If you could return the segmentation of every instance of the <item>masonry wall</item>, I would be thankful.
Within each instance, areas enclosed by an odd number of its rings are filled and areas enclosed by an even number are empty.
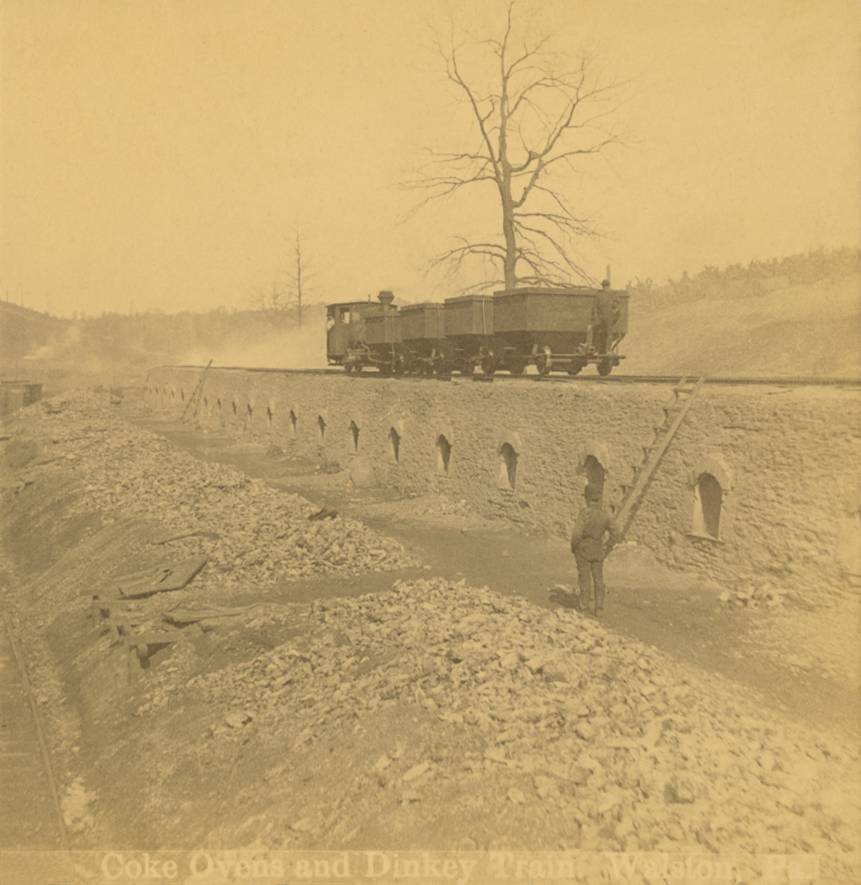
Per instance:
[[[672,390],[658,385],[612,385],[416,380],[209,370],[196,418],[201,425],[271,442],[299,455],[341,465],[360,483],[376,482],[410,492],[437,491],[454,499],[465,499],[476,511],[564,537],[581,502],[589,455],[605,470],[605,502],[617,506],[664,418]],[[661,561],[697,572],[732,588],[740,581],[776,580],[804,591],[812,585],[845,588],[851,584],[852,554],[845,553],[857,540],[861,409],[856,391],[705,387],[698,397],[654,476],[630,529],[629,539],[648,546]],[[153,408],[180,416],[199,379],[199,369],[160,369],[150,372],[146,393]],[[721,488],[720,528],[716,538],[701,530],[694,516],[697,481],[704,473],[716,478]],[[451,450],[446,471],[440,440],[442,436]],[[516,453],[516,471],[503,457]]]

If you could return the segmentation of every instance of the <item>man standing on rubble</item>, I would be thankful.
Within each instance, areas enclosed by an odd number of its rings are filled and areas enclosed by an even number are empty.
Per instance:
[[[620,539],[618,528],[609,513],[601,506],[602,488],[590,482],[585,489],[586,507],[581,511],[571,537],[571,550],[576,559],[580,592],[580,607],[582,611],[587,608],[594,587],[594,613],[596,617],[603,609],[604,593],[603,563],[606,556]],[[609,539],[606,546],[604,540],[606,534]]]

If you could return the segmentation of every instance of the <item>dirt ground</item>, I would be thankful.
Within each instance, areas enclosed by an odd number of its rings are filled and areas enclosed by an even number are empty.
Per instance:
[[[84,395],[58,411],[33,407],[10,432],[4,450],[2,514],[8,560],[0,587],[10,626],[26,651],[38,707],[55,765],[64,824],[73,847],[258,847],[272,849],[402,849],[742,852],[754,866],[739,881],[755,881],[757,853],[802,854],[818,857],[825,882],[857,879],[858,600],[840,610],[742,608],[720,601],[721,588],[662,568],[643,549],[623,544],[608,563],[609,598],[600,621],[577,610],[565,589],[575,574],[564,539],[524,533],[474,515],[460,502],[437,498],[400,498],[383,489],[353,489],[342,471],[288,458],[284,453],[158,419],[133,407],[120,411]],[[181,639],[156,645],[142,667],[92,615],[92,597],[167,558],[205,557],[207,565],[183,590],[128,602],[133,637],[166,630],[184,610],[214,613],[181,629]],[[4,792],[0,847],[56,845],[48,795],[36,776],[11,782]],[[42,818],[8,813],[29,798]],[[19,714],[3,700],[3,723]]]
[[[629,544],[617,550],[606,565],[609,598],[601,621],[619,633],[646,642],[679,659],[734,680],[757,694],[760,702],[815,726],[837,729],[850,736],[857,734],[861,723],[861,600],[851,595],[837,616],[831,611],[739,609],[719,601],[720,587],[696,577],[667,569],[644,550]],[[484,519],[439,498],[401,498],[393,490],[354,488],[345,472],[320,472],[318,465],[267,452],[267,447],[189,428],[170,420],[147,418],[136,422],[198,457],[229,464],[278,488],[295,492],[323,506],[350,515],[416,550],[430,573],[524,597],[539,606],[551,608],[573,604],[564,594],[552,591],[559,584],[576,587],[575,565],[563,539],[529,534]],[[308,586],[308,595],[349,595],[389,588],[389,575],[356,582],[324,581]],[[800,634],[807,636],[806,648],[799,643]],[[401,573],[403,577],[420,574],[415,570]]]

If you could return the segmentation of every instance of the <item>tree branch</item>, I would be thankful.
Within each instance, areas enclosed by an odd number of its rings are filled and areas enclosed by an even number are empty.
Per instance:
[[[509,0],[499,31],[484,40],[456,41],[454,33],[437,40],[436,52],[444,63],[445,75],[469,117],[474,143],[461,149],[426,151],[432,167],[403,185],[408,189],[424,189],[426,196],[419,206],[454,195],[470,186],[492,182],[499,196],[501,242],[473,242],[461,237],[458,245],[437,255],[430,264],[434,267],[446,266],[457,274],[470,257],[503,265],[507,285],[540,281],[567,286],[572,278],[593,282],[575,256],[574,245],[580,238],[598,236],[591,220],[570,208],[560,185],[565,166],[578,174],[587,157],[599,155],[621,140],[600,121],[616,111],[611,100],[621,85],[596,75],[590,59],[582,57],[571,66],[551,50],[551,35],[519,39],[521,16],[516,14],[516,0]],[[517,274],[519,261],[526,275]]]

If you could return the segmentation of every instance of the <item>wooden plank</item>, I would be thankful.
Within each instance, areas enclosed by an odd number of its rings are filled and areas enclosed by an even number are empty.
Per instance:
[[[146,568],[123,574],[112,580],[112,590],[120,596],[127,596],[127,591],[151,585],[160,581],[169,573],[172,567],[171,563],[166,560]]]
[[[161,631],[151,630],[136,634],[130,634],[125,637],[128,645],[136,647],[139,646],[151,646],[172,644],[179,641],[185,637],[181,630]]]
[[[208,558],[204,556],[191,557],[157,573],[154,579],[148,582],[139,582],[121,589],[123,596],[128,599],[136,599],[145,598],[161,592],[172,592],[182,589],[189,584],[207,563]]]
[[[224,610],[175,610],[163,614],[163,620],[176,624],[190,624],[210,620],[216,620],[226,618],[239,617],[246,613],[246,609]]]
[[[181,589],[191,582],[207,563],[209,557],[203,556],[195,556],[182,561],[170,569],[169,573],[158,583],[158,591],[161,592],[177,590]]]
[[[265,607],[267,603],[258,603],[242,606],[225,606],[187,607],[177,606],[162,614],[162,619],[170,623],[181,624],[191,624],[206,620],[216,620],[221,618],[240,617],[257,608]]]
[[[215,531],[205,530],[195,530],[180,534],[167,536],[159,540],[153,542],[154,545],[164,545],[171,542],[195,537],[199,537],[216,540],[222,536]]]
[[[616,518],[620,534],[623,538],[626,533],[635,510],[656,469],[663,457],[690,408],[705,379],[701,377],[687,395],[686,401],[682,404],[668,429],[643,466],[632,489],[624,503]]]

